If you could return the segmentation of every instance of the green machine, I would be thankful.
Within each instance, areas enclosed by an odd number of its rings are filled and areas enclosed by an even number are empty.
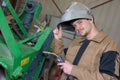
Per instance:
[[[46,60],[46,55],[45,55],[41,53],[45,50],[50,50],[50,45],[52,42],[53,37],[52,28],[45,26],[47,27],[42,27],[40,24],[38,19],[41,12],[42,8],[40,4],[32,0],[26,0],[26,4],[24,8],[19,16],[17,14],[10,3],[10,1],[8,0],[3,0],[8,10],[12,16],[14,20],[12,24],[16,24],[14,25],[9,25],[5,14],[3,8],[3,6],[0,6],[0,45],[0,80],[38,80],[38,78],[40,75],[44,66],[45,58]],[[39,32],[35,32],[31,34],[29,34],[29,26],[31,29],[32,22],[34,19],[34,24],[35,24],[40,27],[40,31]],[[27,9],[26,7],[27,5]]]

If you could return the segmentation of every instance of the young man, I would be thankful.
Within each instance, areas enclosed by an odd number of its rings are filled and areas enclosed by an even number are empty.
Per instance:
[[[94,19],[90,9],[84,5],[80,3],[76,2],[74,2],[66,11],[64,15],[62,17],[61,21],[59,25],[59,28],[57,28],[53,31],[54,33],[54,38],[55,38],[53,42],[53,52],[55,52],[57,54],[62,56],[65,60],[66,61],[62,63],[58,63],[58,64],[63,71],[61,78],[61,80],[72,80],[68,78],[72,75],[72,79],[75,80],[118,80],[119,78],[119,62],[118,64],[120,50],[119,50],[117,45],[114,40],[111,39],[107,34],[102,31],[99,31],[95,25],[94,23]],[[74,30],[81,35],[82,38],[78,39],[74,39],[69,46],[67,52],[66,57],[64,54],[64,49],[62,37],[62,29],[65,29],[63,28]],[[81,56],[77,61],[78,62],[77,64],[75,59],[78,58],[75,56]],[[77,54],[80,53],[79,55]]]

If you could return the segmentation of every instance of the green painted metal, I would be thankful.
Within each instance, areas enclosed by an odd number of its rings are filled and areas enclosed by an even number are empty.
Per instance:
[[[29,0],[24,0],[24,3],[17,1],[20,2],[16,4],[23,4],[22,9],[19,11],[17,13],[20,19],[22,19],[20,17],[24,12],[25,7],[28,1]],[[17,5],[15,5],[18,7],[21,7]],[[18,8],[17,8],[18,10],[20,9]],[[16,11],[17,11],[17,10],[16,9]]]
[[[14,19],[18,25],[18,26],[23,34],[24,37],[27,37],[27,33],[28,33],[22,22],[22,21],[25,17],[27,13],[25,11],[25,7],[23,9],[21,13],[20,14],[16,14],[15,10],[13,9],[12,5],[11,5],[9,0],[4,0],[10,12],[14,18]],[[34,8],[35,8],[35,11],[33,19],[34,23],[40,27],[40,29],[43,29],[43,27],[40,23],[39,21],[39,17],[41,13],[42,9],[42,7],[40,3],[35,2],[35,4],[36,4]],[[27,6],[25,5],[30,1],[32,0],[26,0],[25,4],[26,3],[24,6]],[[33,2],[34,2],[34,1],[33,0]]]
[[[44,37],[48,35],[49,35],[49,34],[52,30],[52,28],[46,28],[46,31],[42,31],[46,34],[44,34],[40,36],[44,38],[39,38],[37,43],[36,44],[34,48],[37,50],[39,50],[40,49],[42,45],[41,46],[41,42],[45,41],[45,38]]]
[[[15,11],[10,3],[10,1],[8,0],[4,0],[7,6],[15,20],[19,26],[19,27],[21,30],[24,36],[28,35],[27,34],[27,31],[26,30],[22,24],[22,23]]]
[[[4,15],[4,12],[3,14],[1,7],[0,9],[0,13],[1,17],[0,22],[0,28],[4,39],[7,46],[12,54],[14,61],[15,64],[17,64],[13,67],[16,68],[20,63],[17,63],[20,62],[19,58],[20,60],[20,54],[21,56],[20,51],[15,40],[11,31],[10,32],[10,27],[8,26],[7,21]],[[18,62],[15,60],[15,59],[19,59],[18,60]],[[9,41],[10,41],[10,42],[9,43]],[[17,53],[17,54],[16,55],[16,53]]]
[[[42,31],[35,34],[29,37],[27,37],[22,40],[23,39],[18,40],[17,41],[14,35],[14,34],[10,28],[10,27],[7,22],[6,18],[3,12],[1,6],[0,8],[0,17],[1,15],[0,24],[0,32],[1,30],[0,39],[0,65],[2,65],[5,69],[7,71],[6,76],[6,80],[23,80],[23,77],[25,77],[25,75],[30,67],[32,62],[36,57],[36,56],[39,52],[43,46],[46,40],[49,36],[52,31],[52,28],[48,27],[47,27]],[[11,13],[15,19],[17,23],[18,24],[21,26],[22,25],[21,30],[23,30],[23,31],[21,32],[25,32],[24,35],[28,34],[26,33],[27,32],[22,29],[24,29],[24,26],[20,23],[20,25],[19,22],[20,20],[18,16],[17,16],[9,2],[9,0],[5,0],[6,4],[11,8],[9,8]],[[44,67],[44,64],[46,57],[45,55],[42,59],[41,63],[38,65],[38,69],[34,75],[33,74],[33,79],[31,80],[37,80],[38,77],[42,70],[43,65]],[[36,17],[38,17],[41,11],[40,5],[39,8],[37,8],[34,18],[35,19],[39,19]],[[35,39],[36,37],[37,39],[36,43],[32,46],[30,46],[25,43],[27,43],[31,42],[31,40]],[[37,12],[38,9],[38,14]]]
[[[34,20],[35,24],[39,26],[41,30],[45,28],[40,24],[39,19],[41,17],[39,17],[41,13],[42,9],[42,7],[40,3],[39,4],[38,6],[40,6],[36,8],[36,11],[34,16]]]

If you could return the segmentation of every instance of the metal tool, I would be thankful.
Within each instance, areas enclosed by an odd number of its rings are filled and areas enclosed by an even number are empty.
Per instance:
[[[57,61],[60,62],[64,62],[64,59],[60,56],[55,53],[50,52],[46,51],[43,51],[44,54],[51,54],[57,57]]]

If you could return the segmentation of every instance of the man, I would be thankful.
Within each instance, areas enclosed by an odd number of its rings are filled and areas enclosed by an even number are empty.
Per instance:
[[[61,80],[71,80],[67,78],[69,78],[70,74],[74,80],[118,80],[119,78],[119,65],[118,63],[120,50],[119,50],[117,45],[114,40],[111,39],[107,34],[102,31],[98,30],[94,23],[94,19],[90,9],[84,5],[80,3],[76,2],[74,2],[66,11],[64,15],[63,15],[60,23],[59,26],[58,24],[59,28],[57,28],[52,32],[54,32],[54,36],[55,38],[53,42],[53,52],[55,52],[57,54],[62,56],[65,60],[66,61],[62,63],[58,63],[58,64],[63,71],[63,73],[61,77]],[[81,35],[82,38],[78,39],[74,39],[69,46],[67,52],[66,57],[64,54],[64,49],[62,37],[62,28],[65,29],[69,29],[74,30]],[[80,59],[79,59],[77,64],[73,62],[75,62],[76,55],[78,56],[82,55],[81,56]],[[87,44],[84,44],[86,40]],[[76,54],[80,53],[80,55],[78,55]],[[84,45],[85,47],[82,46]]]

